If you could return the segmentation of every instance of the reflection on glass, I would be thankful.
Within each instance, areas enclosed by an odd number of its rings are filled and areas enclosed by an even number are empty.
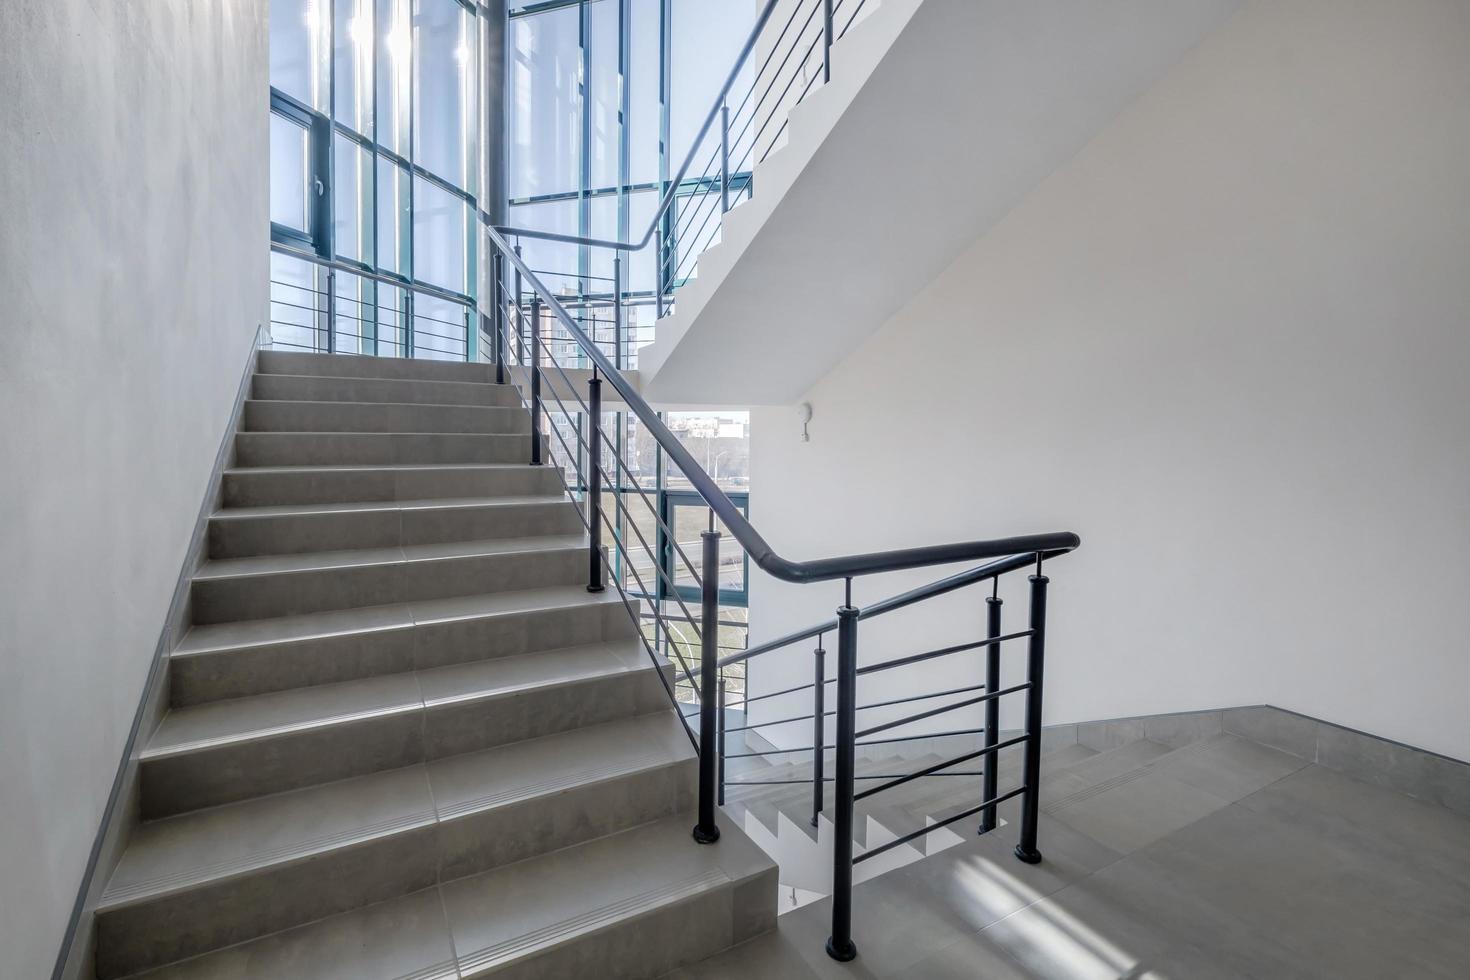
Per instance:
[[[426,294],[417,292],[413,296],[413,357],[421,359],[444,360],[466,360],[467,307]]]
[[[309,232],[310,197],[309,192],[313,185],[309,165],[309,133],[306,128],[283,116],[272,113],[270,117],[270,220],[274,223],[305,233]]]
[[[272,0],[270,11],[270,82],[273,87],[312,108],[326,110],[328,98],[326,80],[328,76],[327,60],[331,10],[331,0]]]
[[[513,19],[510,25],[510,113],[507,122],[510,159],[510,197],[517,198],[577,189],[580,185],[581,130],[579,85],[581,64],[579,9],[575,4]]]
[[[325,307],[319,294],[325,283],[325,277],[318,278],[318,265],[276,253],[271,254],[271,317],[270,330],[273,346],[286,350],[313,351],[324,349],[320,341],[325,332],[318,329],[321,318],[317,312]]]
[[[338,133],[334,138],[333,197],[334,246],[338,256],[357,261],[369,261],[373,258],[372,185],[372,158],[369,152]]]
[[[412,31],[410,17],[410,0],[377,0],[375,26],[378,39],[378,52],[376,76],[377,137],[382,146],[406,158],[410,151],[409,109],[412,60]]]
[[[666,415],[666,425],[711,477],[725,490],[746,490],[749,483],[749,443],[750,424],[748,412],[720,411],[716,412],[671,412]],[[667,482],[670,487],[691,487],[685,476],[671,467],[667,475]]]
[[[469,149],[473,144],[474,103],[472,83],[475,70],[472,15],[455,0],[419,0],[414,23],[417,75],[414,93],[415,162],[455,186],[468,190],[472,189]]]
[[[336,120],[362,135],[371,137],[373,133],[373,53],[374,49],[373,0],[335,0],[334,83],[334,111]]]
[[[459,292],[466,292],[467,282],[465,249],[469,215],[468,208],[462,200],[423,178],[415,176],[413,191],[413,241],[414,275],[417,280]]]

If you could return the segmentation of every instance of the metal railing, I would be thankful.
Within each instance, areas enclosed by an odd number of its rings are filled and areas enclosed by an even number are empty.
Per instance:
[[[841,961],[857,955],[851,932],[853,866],[941,827],[978,814],[982,833],[996,827],[996,806],[1017,796],[1024,798],[1017,858],[1038,862],[1037,831],[1047,583],[1042,563],[1076,549],[1081,541],[1069,532],[969,541],[805,561],[793,561],[775,552],[627,379],[617,364],[499,231],[489,227],[493,307],[482,325],[500,380],[521,383],[533,422],[530,462],[561,465],[570,490],[582,493],[582,520],[589,534],[588,590],[603,591],[610,579],[639,627],[645,622],[635,596],[657,594],[642,577],[641,566],[666,579],[679,613],[653,608],[651,631],[639,628],[646,649],[677,708],[676,684],[663,674],[666,650],[675,678],[691,688],[699,704],[697,728],[678,712],[699,759],[697,841],[713,844],[720,836],[714,813],[724,794],[725,737],[732,731],[813,720],[814,745],[802,750],[814,753],[815,814],[821,806],[824,752],[834,752],[833,796],[835,835],[832,930],[827,952]],[[722,658],[718,648],[719,572],[722,541],[722,524],[757,567],[778,579],[796,584],[843,580],[847,597],[833,620]],[[985,581],[992,583],[987,634],[980,640],[858,665],[858,623]],[[919,778],[954,775],[953,766],[984,758],[984,798],[966,811],[854,857],[853,815],[856,802]],[[603,430],[604,384],[610,388],[702,499],[708,511],[697,567],[619,454],[603,451],[611,436]],[[722,671],[813,637],[818,637],[813,683],[746,699],[741,704],[811,689],[813,712],[735,729],[726,727]],[[902,738],[872,739],[885,732],[977,704],[985,706],[985,727],[953,734],[982,734],[983,748],[916,772],[862,777],[882,782],[857,790],[856,748]],[[858,678],[983,649],[986,654],[985,684],[858,705]],[[878,573],[976,562],[982,564],[859,610],[852,603],[853,579]],[[1000,598],[994,584],[1002,575],[1032,567],[1030,622],[1024,631],[1000,633]],[[858,712],[959,694],[974,696],[859,729]],[[1027,678],[1023,683],[1000,687],[1001,644],[1027,639]],[[1024,732],[1000,741],[997,706],[1003,697],[1023,694],[1026,700]],[[1022,783],[1002,793],[995,782],[996,755],[1010,747],[1024,747]],[[671,550],[667,563],[631,518],[627,497],[643,503]],[[683,600],[667,567],[676,557],[699,587],[698,614]],[[583,396],[551,338],[563,338],[574,347],[579,363],[592,371]],[[829,680],[820,638],[830,631],[837,634],[837,673]],[[672,629],[675,622],[688,624],[698,648],[698,664],[692,667],[683,632]],[[620,517],[634,532],[636,543],[604,529]],[[824,746],[824,720],[835,717],[836,742]],[[630,591],[616,572],[615,561],[633,575],[637,588]],[[834,709],[825,709],[827,684],[836,684]],[[642,548],[651,562],[632,561],[634,548]]]
[[[725,214],[741,200],[754,194],[753,171],[780,143],[787,131],[790,111],[831,76],[831,51],[861,13],[868,0],[766,0],[675,174],[663,184],[662,198],[641,235],[630,242],[507,226],[497,229],[504,235],[614,250],[620,253],[640,252],[653,243],[655,311],[660,318],[671,308],[675,291],[694,277],[700,254],[721,239]],[[778,17],[775,12],[784,1],[791,8]]]

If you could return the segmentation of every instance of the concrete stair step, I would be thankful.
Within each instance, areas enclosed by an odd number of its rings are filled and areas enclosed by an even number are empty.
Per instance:
[[[243,411],[243,429],[252,432],[274,432],[427,433],[530,433],[530,415],[523,407],[370,402],[259,400],[245,400]]]
[[[99,974],[105,978],[171,962],[644,824],[691,808],[698,763],[674,713],[667,710],[486,750],[144,823],[134,834],[99,904]]]
[[[245,432],[236,435],[237,463],[243,467],[266,466],[375,466],[409,464],[471,464],[524,463],[530,460],[531,437],[526,434],[497,434],[454,432]]]
[[[632,619],[614,591],[592,594],[581,585],[494,593],[191,627],[169,659],[171,705],[180,707],[299,688],[635,636]]]
[[[170,710],[140,753],[142,812],[147,819],[161,817],[441,758],[664,709],[669,699],[641,640],[634,638],[286,691]]]
[[[279,374],[258,374],[253,379],[251,393],[253,398],[261,400],[367,402],[410,404],[495,406],[513,408],[522,407],[519,391],[511,385],[500,385],[478,381],[453,381],[386,378],[364,378]]]
[[[656,977],[775,927],[775,865],[724,819],[720,845],[700,846],[689,838],[695,815],[685,812],[612,835],[260,939],[146,975],[152,980],[199,980],[229,976],[255,976],[299,980],[337,974],[367,980],[438,980],[490,976],[511,978],[597,976],[639,980]]]
[[[192,621],[200,625],[291,616],[307,613],[522,589],[586,583],[589,557],[585,536],[548,535],[539,537],[412,545],[382,548],[209,560],[198,570],[191,584]]]
[[[522,460],[506,463],[474,464],[339,465],[329,466],[299,465],[226,469],[223,478],[223,502],[226,507],[270,506],[506,496],[559,495],[565,492],[560,472],[552,466],[532,466]]]
[[[259,355],[257,371],[262,374],[340,378],[470,382],[493,384],[495,379],[494,365],[461,362],[263,350]]]
[[[467,541],[579,534],[586,528],[575,504],[564,496],[534,495],[396,501],[233,507],[215,512],[208,524],[210,558],[248,557]]]

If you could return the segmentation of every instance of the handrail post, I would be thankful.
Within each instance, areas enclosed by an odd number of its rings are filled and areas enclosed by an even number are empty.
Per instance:
[[[589,384],[589,407],[588,460],[586,493],[587,517],[590,538],[589,549],[589,578],[587,590],[592,593],[600,593],[605,590],[602,554],[602,513],[600,503],[602,484],[602,432],[600,427],[602,411],[602,381],[595,366]]]
[[[717,782],[718,786],[717,803],[722,806],[725,804],[726,759],[728,749],[727,740],[727,721],[726,714],[727,698],[726,681],[722,674],[718,686],[718,715],[719,749]]]
[[[335,284],[336,270],[329,267],[327,272],[326,303],[326,329],[327,353],[336,353],[335,332]]]
[[[1026,708],[1025,774],[1021,839],[1014,852],[1020,860],[1029,864],[1039,863],[1043,857],[1037,848],[1037,834],[1040,805],[1039,801],[1044,662],[1045,616],[1048,579],[1041,573],[1038,559],[1038,572],[1030,577],[1030,631],[1028,658],[1028,684]]]
[[[993,698],[985,703],[983,743],[985,748],[992,750],[999,740],[999,699]],[[993,643],[986,647],[986,671],[985,690],[988,695],[1000,689],[1000,643]],[[996,592],[986,599],[987,611],[987,639],[1001,636],[1002,610],[1003,601],[998,596],[998,577],[992,581],[996,583]],[[985,757],[981,800],[992,800],[998,795],[998,762],[995,751]],[[983,834],[995,829],[997,825],[996,807],[992,805],[983,809],[979,833]]]
[[[717,688],[719,683],[718,670],[718,584],[720,532],[713,529],[713,512],[711,512],[711,528],[702,532],[703,554],[701,591],[701,658],[700,681],[699,774],[698,823],[693,831],[694,840],[703,844],[711,844],[719,840],[720,832],[715,819],[717,788]]]
[[[505,381],[505,373],[504,369],[505,353],[504,335],[506,320],[505,298],[503,282],[504,256],[497,250],[492,258],[491,268],[494,279],[491,288],[495,311],[493,322],[493,354],[496,366],[496,383],[504,385]]]
[[[530,463],[534,466],[542,464],[541,424],[540,318],[541,302],[539,294],[534,294],[531,301],[531,357],[529,366],[530,374],[531,404],[531,453]]]
[[[515,305],[517,313],[517,361],[525,361],[527,342],[525,336],[525,312],[522,304],[523,288],[522,274],[518,265],[516,266],[514,279]],[[517,258],[522,257],[522,245],[516,244],[515,251]]]
[[[834,24],[833,19],[833,0],[823,0],[823,14],[824,18],[823,39],[823,84],[830,82],[831,78],[831,51],[833,43]]]
[[[722,214],[727,213],[730,209],[729,133],[729,116],[728,103],[724,102],[721,107],[721,143],[720,147],[721,169],[720,185]]]
[[[851,578],[846,580],[846,602],[838,610],[838,648],[836,734],[836,768],[834,788],[835,825],[832,909],[832,931],[826,945],[827,952],[833,959],[844,962],[852,960],[858,954],[851,936],[851,914],[852,900],[857,662],[856,630],[859,611],[851,606]]]
[[[823,634],[819,634],[817,647],[813,650],[815,679],[814,694],[814,738],[813,761],[813,812],[810,825],[817,828],[823,805],[824,777],[824,768],[825,664],[825,651],[822,645]]]
[[[623,304],[622,269],[622,256],[620,252],[614,252],[613,261],[614,342],[615,366],[621,370],[626,367],[626,355],[625,318]]]

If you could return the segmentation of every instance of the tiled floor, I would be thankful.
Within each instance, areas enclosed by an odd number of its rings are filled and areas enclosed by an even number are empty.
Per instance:
[[[1382,980],[1470,977],[1470,820],[1242,739],[1224,737],[1171,757],[1120,784],[1051,801],[1040,831],[1045,862],[1033,868],[1013,859],[1013,825],[861,885],[854,894],[854,937],[861,955],[851,964],[836,964],[823,951],[831,903],[825,900],[782,916],[777,930],[671,976],[670,980],[861,978],[1106,980],[1113,978],[1176,980],[1311,978]]]

